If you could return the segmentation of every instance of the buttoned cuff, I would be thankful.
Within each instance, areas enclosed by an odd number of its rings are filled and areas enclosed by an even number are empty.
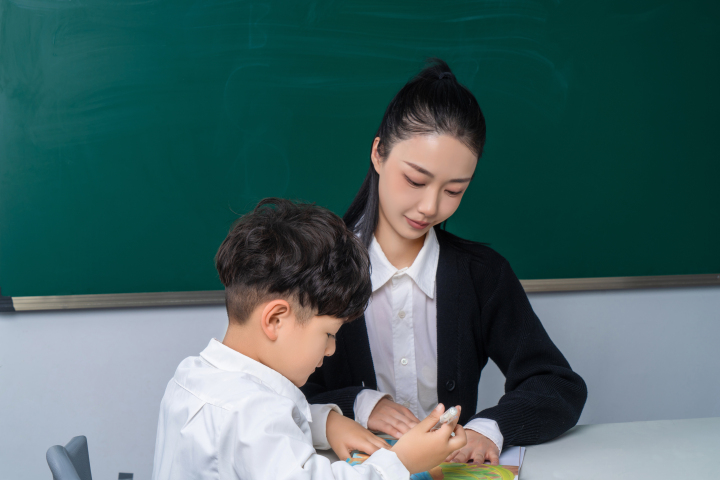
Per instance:
[[[381,399],[386,398],[393,400],[392,396],[375,390],[367,389],[363,389],[356,397],[353,407],[356,421],[365,428],[368,428],[367,425],[368,420],[371,413],[377,404]]]
[[[331,447],[327,439],[326,427],[327,429],[327,418],[329,414],[333,410],[342,415],[342,411],[337,405],[331,404],[310,404],[310,413],[313,421],[309,422],[314,449],[329,450]]]
[[[362,465],[368,465],[373,467],[384,480],[405,480],[410,478],[410,473],[393,451],[381,448],[369,457]]]
[[[499,427],[496,421],[483,418],[476,418],[467,423],[464,427],[465,429],[469,429],[481,434],[493,441],[496,445],[500,453],[502,452],[504,438],[500,431]]]

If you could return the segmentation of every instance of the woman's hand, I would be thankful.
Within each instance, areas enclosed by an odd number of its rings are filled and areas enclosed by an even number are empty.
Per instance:
[[[386,441],[378,437],[353,420],[347,418],[334,411],[330,411],[327,418],[326,427],[326,433],[329,444],[339,459],[344,460],[350,457],[350,451],[357,450],[370,454],[381,448],[390,448]]]
[[[399,439],[403,435],[420,422],[409,409],[386,398],[382,398],[376,405],[369,416],[367,424],[370,430],[383,432]]]
[[[462,463],[467,463],[471,461],[476,464],[482,464],[488,459],[492,465],[499,465],[499,450],[497,446],[493,441],[481,434],[469,429],[466,430],[467,442],[466,446],[447,457],[445,462]]]
[[[461,448],[466,444],[466,435],[463,427],[456,424],[457,419],[449,424],[443,424],[437,431],[430,431],[438,421],[445,410],[441,403],[429,416],[401,437],[392,449],[411,474],[427,471],[441,463],[448,454]],[[454,430],[455,436],[450,436]]]

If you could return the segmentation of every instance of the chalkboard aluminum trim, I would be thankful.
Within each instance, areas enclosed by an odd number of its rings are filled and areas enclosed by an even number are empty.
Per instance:
[[[50,296],[12,297],[12,305],[15,311],[26,311],[107,308],[156,307],[206,305],[224,305],[224,291],[214,291],[142,293]],[[694,275],[615,277],[561,279],[520,280],[527,293],[562,292],[604,290],[639,289],[720,285],[720,274],[700,274]]]
[[[224,304],[225,299],[224,290],[214,291],[172,292],[116,294],[75,295],[59,296],[39,296],[13,297],[12,300],[15,311],[54,310],[77,309],[110,308],[147,307],[187,306],[200,305],[217,305]]]
[[[645,276],[617,277],[580,278],[562,279],[520,280],[527,293],[560,292],[635,289],[642,289],[720,285],[720,274],[697,274],[692,275]]]

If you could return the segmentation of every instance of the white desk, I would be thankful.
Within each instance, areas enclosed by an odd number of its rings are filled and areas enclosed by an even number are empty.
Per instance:
[[[577,426],[558,438],[545,444],[528,447],[520,474],[520,480],[714,480],[720,479],[720,418],[639,422]],[[338,459],[332,451],[317,451],[334,461]]]
[[[561,437],[541,445],[528,447],[520,474],[520,480],[553,480],[557,479],[606,480],[662,480],[666,479],[709,480],[720,480],[720,418],[654,421],[576,426]]]

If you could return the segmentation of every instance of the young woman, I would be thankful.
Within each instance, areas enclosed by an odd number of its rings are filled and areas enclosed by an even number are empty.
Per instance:
[[[373,296],[364,317],[344,326],[337,335],[337,350],[313,375],[303,390],[311,403],[335,403],[349,416],[368,428],[400,437],[439,403],[463,406],[460,420],[468,436],[467,446],[448,457],[448,461],[497,463],[503,445],[530,445],[553,439],[576,424],[586,400],[587,388],[548,336],[531,307],[524,290],[506,260],[487,246],[458,238],[439,228],[457,209],[473,177],[485,140],[485,120],[473,94],[458,82],[445,62],[437,59],[403,87],[388,106],[372,146],[370,171],[343,219],[367,244],[371,256]],[[506,376],[505,393],[497,405],[476,413],[477,391],[481,371],[490,357]]]

